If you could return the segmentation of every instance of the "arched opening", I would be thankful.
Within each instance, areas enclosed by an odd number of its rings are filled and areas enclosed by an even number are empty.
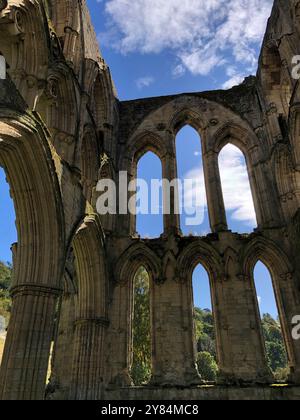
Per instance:
[[[208,381],[215,382],[217,378],[218,372],[216,345],[215,323],[214,318],[210,282],[208,274],[204,267],[200,263],[195,269],[193,273],[193,296],[195,332],[195,336],[197,356],[197,365],[199,373],[204,381]]]
[[[151,329],[151,308],[150,285],[150,278],[146,269],[142,265],[137,271],[134,278],[133,291],[133,306],[132,329],[133,348],[131,374],[132,379],[135,386],[140,386],[149,383],[152,375],[152,352]]]
[[[147,152],[138,162],[137,169],[137,179],[135,203],[136,203],[136,230],[139,235],[144,238],[155,238],[160,236],[163,232],[163,197],[162,188],[151,188],[154,184],[159,185],[162,181],[162,165],[160,160],[157,155],[151,152]]]
[[[259,310],[261,320],[262,330],[266,351],[269,368],[274,373],[275,379],[281,382],[286,382],[289,376],[288,357],[283,335],[278,306],[274,290],[272,278],[269,269],[259,260],[254,269],[254,279]]]
[[[248,233],[253,231],[257,226],[257,221],[248,173],[246,161],[243,153],[235,146],[231,144],[227,144],[221,151],[219,155],[219,166],[225,206],[228,226],[232,231],[240,233]]]
[[[0,198],[1,196],[0,205],[0,365],[1,363],[5,343],[7,326],[10,318],[11,304],[11,300],[9,291],[12,281],[13,257],[11,249],[12,244],[17,243],[17,234],[15,222],[16,217],[13,200],[11,199],[9,185],[6,180],[6,176],[4,171],[0,166]]]
[[[182,208],[180,221],[182,233],[186,235],[205,236],[211,232],[208,213],[204,174],[202,156],[202,148],[201,139],[197,131],[190,126],[186,126],[178,132],[176,139],[176,149],[178,176],[181,185],[180,190],[180,208]]]

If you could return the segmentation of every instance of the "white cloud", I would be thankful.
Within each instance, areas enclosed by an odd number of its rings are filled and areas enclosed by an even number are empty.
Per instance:
[[[228,66],[226,73],[229,78],[224,84],[223,82],[222,88],[226,90],[232,88],[232,87],[241,84],[244,79],[244,75],[238,72],[235,68],[230,66],[229,68]]]
[[[259,295],[258,297],[258,303],[260,307],[261,305],[262,299]]]
[[[247,169],[244,158],[241,151],[236,147],[230,144],[221,151],[219,158],[219,164],[226,210],[231,213],[231,219],[241,222],[250,226],[256,227],[257,223],[250,186]],[[191,188],[185,191],[185,196],[188,203],[197,203],[197,208],[203,207],[207,209],[207,202],[205,190],[205,186],[203,168],[195,168],[185,175],[185,179],[193,179],[197,185],[198,193],[196,198],[195,189]]]
[[[150,76],[145,76],[147,77],[142,77],[136,80],[136,84],[137,88],[141,90],[142,89],[148,87],[152,84],[153,84],[155,80],[154,78]]]
[[[171,49],[179,61],[174,67],[173,76],[178,77],[188,70],[195,75],[207,75],[215,66],[226,65],[225,56],[232,55],[236,64],[242,64],[247,67],[247,71],[254,72],[257,61],[257,51],[265,30],[267,20],[274,0],[134,0],[106,0],[105,8],[108,19],[108,31],[100,36],[100,40],[109,44],[123,53],[137,52],[144,53],[159,53],[166,49]],[[234,80],[228,81],[228,86],[238,80],[236,75]]]
[[[232,145],[227,145],[221,152],[219,158],[219,163],[221,174],[224,198],[226,209],[232,212],[232,218],[235,220],[252,224],[257,225],[255,212],[246,164],[242,154],[239,149]]]

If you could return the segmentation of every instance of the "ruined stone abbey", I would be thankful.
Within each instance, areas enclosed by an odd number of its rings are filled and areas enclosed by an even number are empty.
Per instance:
[[[213,91],[122,102],[118,100],[110,72],[100,52],[85,0],[0,0],[0,51],[7,63],[7,79],[0,81],[0,166],[4,168],[15,206],[18,243],[13,245],[14,271],[11,291],[13,303],[0,375],[0,399],[21,400],[59,399],[72,400],[123,399],[300,399],[300,341],[294,340],[292,334],[292,318],[300,313],[300,83],[292,75],[292,58],[300,53],[300,0],[275,0],[262,48],[257,75],[246,79],[242,84],[227,91]],[[136,233],[135,217],[131,215],[99,216],[96,210],[98,180],[105,178],[117,180],[119,171],[127,171],[134,180],[138,161],[149,150],[161,159],[164,179],[177,178],[175,136],[186,125],[193,126],[201,135],[208,207],[212,233],[205,237],[182,236],[173,193],[171,215],[164,216],[164,234],[158,239],[141,239]],[[228,143],[236,145],[245,155],[259,228],[249,235],[240,235],[228,230],[218,164],[219,151]],[[220,377],[215,387],[203,387],[195,363],[192,286],[192,271],[200,261],[210,276]],[[268,367],[252,270],[260,259],[271,271],[290,368],[289,386],[278,388],[270,386],[275,381]],[[130,375],[132,355],[133,279],[140,266],[147,268],[151,284],[152,380],[146,387],[134,387]],[[51,378],[46,390],[46,377],[51,352]]]

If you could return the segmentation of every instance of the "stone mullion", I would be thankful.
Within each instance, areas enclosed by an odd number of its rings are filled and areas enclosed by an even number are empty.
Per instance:
[[[214,150],[204,155],[203,160],[205,180],[209,215],[212,232],[224,231],[229,229],[228,228],[225,207],[223,195],[220,175],[218,161],[218,154]]]
[[[164,209],[166,209],[166,200],[169,200],[170,204],[170,214],[166,214],[166,211],[164,211],[164,235],[175,234],[180,234],[180,217],[177,210],[179,206],[178,185],[177,187],[177,191],[174,191],[174,188],[171,188],[170,193],[170,197],[167,197],[165,190],[164,193]],[[167,180],[171,182],[177,179],[177,171],[176,156],[172,154],[168,154],[162,159],[163,175],[163,179]],[[176,199],[178,201],[176,204]]]

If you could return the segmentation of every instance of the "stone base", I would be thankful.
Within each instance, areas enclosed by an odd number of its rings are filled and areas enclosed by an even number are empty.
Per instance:
[[[192,388],[164,388],[138,387],[106,390],[104,396],[104,400],[121,401],[156,401],[160,400],[167,401],[174,401],[178,400],[183,401],[228,400],[300,400],[300,386],[270,386],[260,387],[256,386],[250,387],[236,387],[214,386],[201,386]]]

